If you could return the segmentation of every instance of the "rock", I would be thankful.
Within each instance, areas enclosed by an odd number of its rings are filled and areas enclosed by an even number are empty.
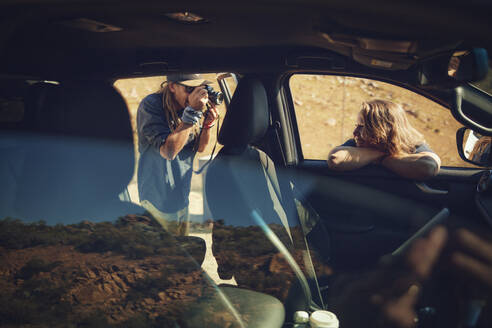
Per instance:
[[[325,121],[325,125],[332,126],[332,127],[336,125],[337,121],[335,118],[331,118]]]
[[[282,254],[275,254],[270,261],[269,266],[268,268],[271,273],[280,273],[287,269],[287,264]]]
[[[144,279],[145,277],[145,271],[139,269],[135,269],[136,273],[134,275],[134,279],[137,280]]]
[[[405,112],[409,115],[414,116],[412,117],[418,118],[419,116],[417,111],[411,110],[405,110]]]
[[[95,223],[92,222],[87,220],[85,220],[81,222],[79,226],[80,226],[80,228],[89,230],[90,231],[94,231]]]
[[[294,101],[295,105],[302,106],[303,104],[303,102],[297,99]]]
[[[117,287],[124,291],[126,291],[128,290],[128,286],[125,283],[117,274],[113,273],[112,275],[111,273],[111,278],[112,278]]]
[[[132,214],[129,214],[122,218],[121,217],[121,222],[125,224],[126,225],[131,224],[135,224],[137,223],[149,226],[153,225],[152,224],[152,220],[149,218],[145,216],[141,216]]]
[[[89,269],[85,272],[85,276],[88,278],[92,279],[96,279],[97,277],[97,276],[92,270]]]
[[[166,301],[167,298],[166,293],[162,292],[159,292],[157,295],[158,299],[162,301]]]

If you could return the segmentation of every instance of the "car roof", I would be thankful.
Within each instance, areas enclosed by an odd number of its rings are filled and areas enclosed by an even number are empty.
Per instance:
[[[467,1],[442,3],[423,1],[372,1],[270,0],[235,2],[218,0],[200,1],[123,1],[105,0],[101,1],[15,0],[0,3],[1,30],[0,35],[0,71],[4,74],[35,74],[57,78],[71,76],[125,76],[150,75],[158,72],[188,70],[214,71],[235,67],[268,66],[274,60],[285,61],[285,54],[296,51],[307,52],[315,50],[332,51],[365,64],[380,60],[395,62],[394,69],[405,69],[420,61],[458,48],[478,46],[492,49],[490,15],[492,5],[487,1]],[[173,20],[169,13],[192,13],[202,17],[203,21],[192,23]]]

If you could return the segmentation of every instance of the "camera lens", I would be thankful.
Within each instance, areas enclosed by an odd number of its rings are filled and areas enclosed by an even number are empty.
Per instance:
[[[205,90],[207,90],[208,94],[209,100],[216,105],[220,105],[223,101],[224,97],[222,93],[223,92],[215,91],[211,86],[207,85],[205,86]]]

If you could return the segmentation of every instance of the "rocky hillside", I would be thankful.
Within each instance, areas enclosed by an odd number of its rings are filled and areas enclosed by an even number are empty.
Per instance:
[[[195,306],[199,299],[205,306],[207,318],[222,325],[233,320],[221,300],[215,296],[215,289],[200,268],[204,258],[205,246],[203,239],[196,237],[176,237],[168,234],[146,216],[131,216],[122,217],[116,222],[93,223],[86,221],[73,225],[46,226],[43,222],[25,224],[17,220],[5,219],[0,221],[0,287],[2,291],[0,298],[0,327],[174,327],[177,321],[181,327],[187,327],[187,317],[191,310],[195,318],[204,310]],[[229,268],[234,271],[239,287],[265,293],[285,301],[291,285],[296,279],[292,270],[258,227],[239,227],[225,226],[219,221],[214,228],[214,255],[218,258],[221,273],[226,275]],[[293,229],[292,233],[297,246],[292,252],[300,266],[306,271],[299,229]],[[315,262],[320,274],[331,274],[330,269]],[[270,228],[282,237],[283,226],[272,224]],[[239,312],[244,304],[238,298],[236,306]],[[244,316],[246,322],[255,318]],[[216,299],[211,305],[207,299]]]
[[[48,227],[42,223],[26,224],[13,220],[0,220],[2,235],[0,239],[1,268],[0,275],[0,286],[2,293],[0,300],[0,326],[5,327],[155,327],[174,327],[174,322],[186,308],[206,291],[209,285],[204,282],[200,268],[205,251],[205,245],[202,239],[194,237],[173,237],[163,232],[146,217],[127,216],[114,224],[108,222],[95,224],[86,221],[77,225]]]

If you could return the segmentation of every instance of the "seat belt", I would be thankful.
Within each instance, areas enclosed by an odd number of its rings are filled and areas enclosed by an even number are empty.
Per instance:
[[[258,152],[270,193],[274,202],[274,209],[277,205],[281,209],[277,212],[292,241],[293,242],[287,217],[286,216],[282,199],[280,192],[280,187],[273,163],[269,163],[268,155],[261,156],[261,152]],[[319,299],[321,303],[321,308],[325,310],[325,307],[315,269],[310,252],[309,246],[306,237],[307,234],[313,227],[308,228],[305,226],[307,222],[303,222],[298,215],[297,208],[294,208],[303,232],[303,238],[306,250],[304,261],[309,274],[315,282]],[[296,201],[294,197],[294,192],[290,189],[290,195],[292,195],[292,201]],[[280,215],[281,212],[284,216]]]
[[[268,155],[264,154],[262,157],[262,153],[259,149],[257,151],[260,161],[262,165],[262,169],[266,179],[269,193],[271,197],[273,204],[274,209],[279,217],[293,245],[293,239],[291,233],[287,216],[284,209],[278,181],[276,174],[274,171],[274,167],[273,163],[269,163],[268,159]]]

